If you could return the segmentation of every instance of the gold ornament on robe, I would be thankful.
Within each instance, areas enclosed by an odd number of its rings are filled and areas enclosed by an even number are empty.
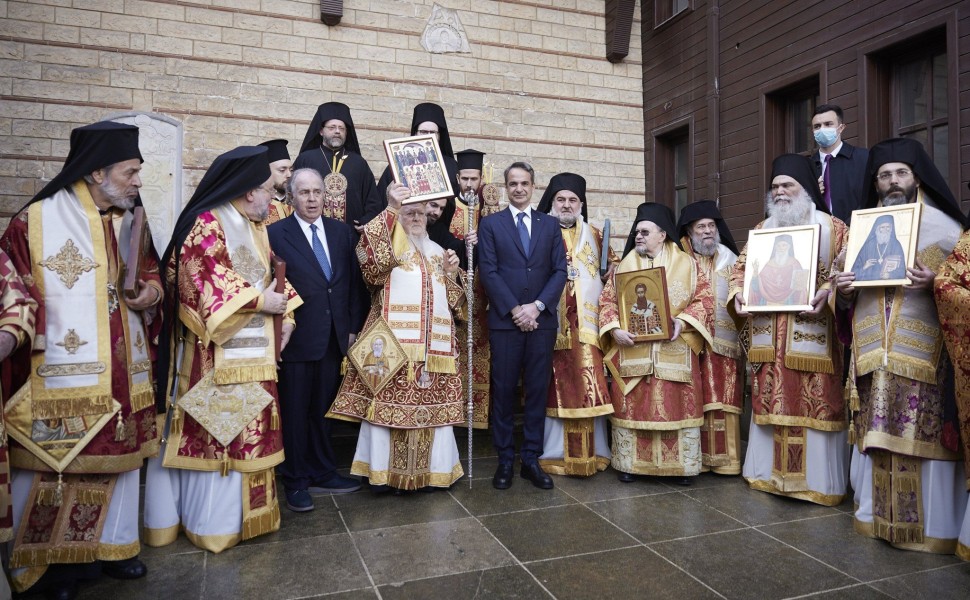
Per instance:
[[[195,420],[217,441],[225,447],[229,446],[232,442],[273,400],[273,396],[257,382],[222,385],[214,384],[211,370],[183,396],[178,400],[177,405]]]
[[[408,361],[406,352],[384,320],[380,318],[374,321],[368,328],[364,330],[348,352],[349,359],[359,373],[370,391],[375,394],[394,378],[396,374]]]

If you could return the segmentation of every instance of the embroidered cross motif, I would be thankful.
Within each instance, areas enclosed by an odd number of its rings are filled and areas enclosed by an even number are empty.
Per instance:
[[[88,258],[82,256],[72,240],[68,239],[56,255],[50,256],[38,263],[45,268],[58,274],[61,280],[68,289],[72,288],[82,274],[101,265]]]
[[[75,355],[80,346],[88,344],[88,342],[81,339],[74,329],[69,329],[62,342],[57,342],[54,344],[65,348],[70,355]]]

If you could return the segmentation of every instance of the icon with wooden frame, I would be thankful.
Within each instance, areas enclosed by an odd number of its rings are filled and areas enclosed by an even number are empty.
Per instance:
[[[810,300],[815,297],[819,250],[820,227],[817,223],[812,225],[751,230],[747,245],[743,292],[746,302],[745,309],[749,312],[798,312],[812,310]]]
[[[907,268],[913,268],[915,262],[921,206],[918,202],[909,204],[853,211],[846,253],[845,271],[853,272],[856,278],[851,287],[887,287],[905,285],[912,282],[906,276]]]
[[[615,283],[617,292],[620,327],[631,334],[635,342],[666,341],[672,337],[672,321],[664,266],[615,274]]]
[[[423,202],[451,197],[455,194],[435,135],[428,134],[385,140],[384,145],[386,156],[395,181],[409,188],[412,195],[403,204]]]

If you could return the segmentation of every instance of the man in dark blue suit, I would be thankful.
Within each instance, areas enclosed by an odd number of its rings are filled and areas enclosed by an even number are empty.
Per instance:
[[[565,252],[558,220],[533,210],[530,203],[534,187],[534,170],[526,162],[515,162],[505,170],[506,191],[509,201],[508,208],[482,219],[479,229],[479,271],[490,302],[488,318],[491,350],[491,423],[493,442],[499,457],[499,465],[493,478],[493,487],[506,490],[512,484],[514,455],[513,430],[513,412],[516,402],[516,388],[521,374],[525,393],[524,439],[520,452],[522,463],[521,475],[539,488],[552,489],[553,481],[541,468],[538,462],[543,443],[545,406],[552,370],[552,358],[558,326],[557,308],[567,279]]]
[[[348,224],[323,216],[324,183],[317,170],[306,168],[295,171],[289,183],[295,213],[267,228],[272,251],[287,263],[287,278],[305,302],[295,313],[299,331],[294,332],[283,350],[279,382],[280,403],[285,460],[278,470],[283,479],[287,507],[296,512],[311,511],[314,507],[310,492],[347,493],[361,488],[359,481],[338,475],[330,439],[330,421],[324,417],[335,398],[340,381],[340,364],[363,322],[362,279],[355,251],[355,233]]]
[[[820,150],[812,154],[814,172],[819,179],[829,185],[823,192],[823,202],[818,208],[838,218],[849,225],[852,211],[863,207],[865,203],[866,169],[868,154],[867,148],[856,147],[842,141],[841,137],[845,129],[842,108],[833,104],[823,104],[816,107],[812,120],[813,133]]]

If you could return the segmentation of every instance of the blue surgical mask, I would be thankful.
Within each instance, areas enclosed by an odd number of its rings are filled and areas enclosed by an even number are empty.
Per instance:
[[[838,137],[837,128],[823,127],[814,131],[814,138],[820,147],[828,147],[834,145]]]

